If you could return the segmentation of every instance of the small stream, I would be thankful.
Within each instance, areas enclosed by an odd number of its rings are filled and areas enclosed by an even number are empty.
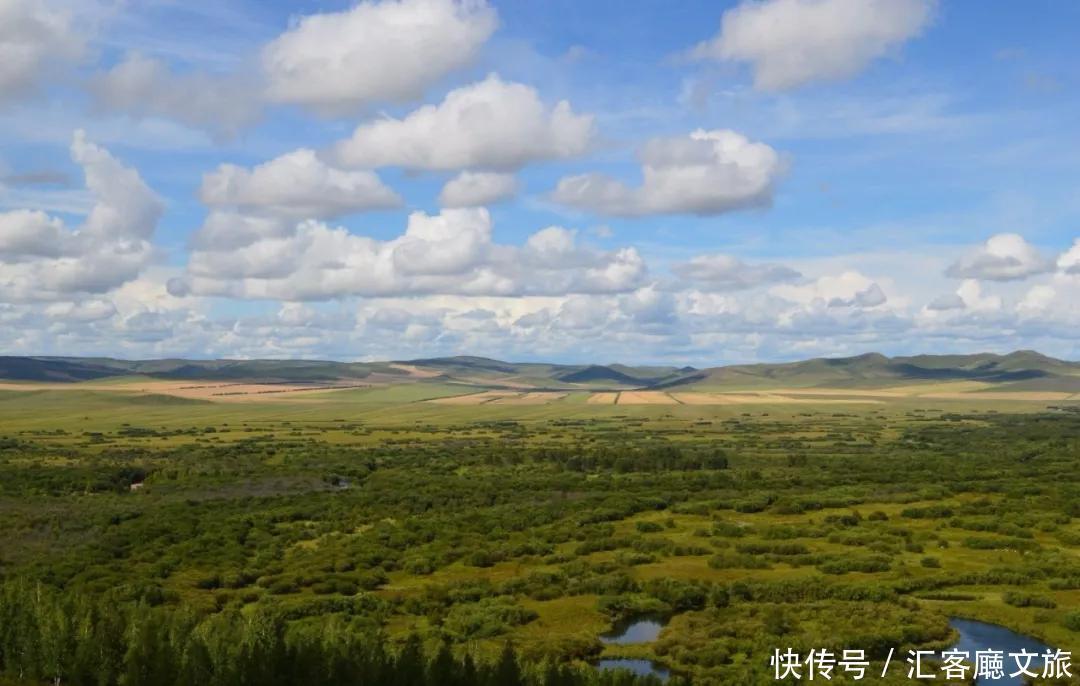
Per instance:
[[[1037,653],[1041,656],[1046,650],[1052,650],[1049,646],[1031,637],[1020,634],[1001,626],[973,620],[952,617],[949,624],[960,633],[960,638],[950,649],[967,652],[971,655],[970,662],[974,663],[976,651],[997,650],[1004,652],[1005,677],[997,680],[981,678],[975,681],[976,686],[1023,686],[1025,682],[1021,676],[1010,678],[1009,674],[1018,670],[1015,661],[1009,657],[1009,653],[1017,653],[1023,650]],[[1029,670],[1041,674],[1043,659],[1033,658]]]
[[[1000,680],[978,679],[975,686],[1025,686],[1022,677],[1011,678],[1007,675],[1017,669],[1015,662],[1009,658],[1009,653],[1017,653],[1023,650],[1041,655],[1050,648],[1039,640],[1020,634],[1001,626],[968,619],[952,618],[949,623],[960,635],[959,639],[950,649],[969,653],[974,664],[976,651],[996,650],[1003,651],[1006,676]],[[615,624],[612,631],[601,636],[601,642],[611,645],[625,645],[655,642],[667,619],[659,615],[647,615],[634,617]],[[595,666],[598,670],[626,669],[639,676],[655,675],[666,682],[671,672],[652,661],[643,659],[607,658],[596,661]],[[1029,669],[1039,673],[1043,663],[1041,658],[1034,658]]]

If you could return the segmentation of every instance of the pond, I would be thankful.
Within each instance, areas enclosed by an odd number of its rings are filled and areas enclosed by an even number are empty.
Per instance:
[[[603,643],[611,645],[623,645],[648,643],[656,640],[661,630],[667,624],[667,618],[661,615],[638,615],[615,623],[612,630],[599,638]],[[608,670],[623,669],[628,670],[639,676],[653,675],[665,682],[670,676],[669,671],[649,660],[641,659],[607,658],[594,663],[598,670]]]
[[[600,636],[601,642],[612,645],[625,645],[651,642],[656,640],[661,630],[667,623],[667,619],[659,615],[641,615],[623,620],[614,624],[612,631]]]
[[[1008,674],[1017,670],[1015,662],[1009,658],[1009,653],[1024,650],[1042,655],[1050,647],[1034,638],[1020,634],[1001,626],[962,618],[951,618],[950,625],[960,633],[960,639],[950,649],[969,652],[973,663],[976,651],[989,650],[999,650],[1005,652],[1006,677],[998,680],[978,679],[975,686],[1021,686],[1025,683],[1022,677],[1010,678]],[[1042,658],[1033,658],[1030,669],[1037,672],[1043,664]]]
[[[604,659],[595,663],[596,668],[602,671],[607,670],[623,669],[628,670],[639,676],[645,676],[652,675],[658,677],[663,681],[667,680],[670,672],[649,660],[639,659]]]

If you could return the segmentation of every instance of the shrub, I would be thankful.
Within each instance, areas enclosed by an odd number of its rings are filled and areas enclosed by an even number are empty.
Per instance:
[[[1033,550],[1039,548],[1038,543],[1029,540],[1016,538],[967,537],[964,541],[964,546],[971,549],[982,550],[1015,550],[1024,551]]]
[[[819,570],[828,574],[843,574],[851,572],[873,573],[889,571],[891,567],[890,561],[886,556],[851,556],[833,559],[817,566]]]
[[[954,513],[951,508],[943,505],[932,505],[932,506],[909,508],[904,509],[901,513],[901,517],[917,519],[946,519],[952,517]]]
[[[769,569],[770,565],[767,559],[759,556],[733,553],[720,553],[711,557],[708,562],[709,566],[715,569]]]
[[[733,509],[740,513],[757,513],[762,512],[768,508],[773,502],[773,497],[765,495],[760,495],[744,499],[735,503]]]
[[[511,628],[529,623],[538,617],[537,613],[522,607],[502,598],[487,598],[476,603],[456,605],[449,610],[443,628],[462,639],[471,639],[490,638],[503,634]]]
[[[940,592],[929,592],[917,595],[918,598],[927,600],[942,601],[971,601],[978,600],[980,597],[971,594]]]
[[[742,537],[747,534],[747,528],[731,522],[721,520],[714,522],[712,529],[713,535],[722,537],[735,538]]]
[[[805,545],[797,543],[743,543],[736,546],[736,550],[740,553],[751,555],[760,555],[769,554],[782,556],[803,555],[811,553]]]
[[[430,559],[422,557],[406,560],[403,566],[408,573],[416,575],[429,575],[433,573],[435,569],[435,565]]]
[[[1070,630],[1076,632],[1080,632],[1080,611],[1073,611],[1066,615],[1063,621],[1063,625]]]
[[[1007,604],[1016,607],[1036,607],[1048,609],[1053,609],[1058,606],[1052,599],[1042,596],[1009,591],[1003,595],[1003,601]]]

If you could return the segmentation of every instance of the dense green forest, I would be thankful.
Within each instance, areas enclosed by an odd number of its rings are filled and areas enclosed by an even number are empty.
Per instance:
[[[0,678],[15,683],[126,684],[639,684],[659,681],[592,667],[601,658],[646,659],[671,671],[670,683],[725,684],[774,683],[768,660],[775,648],[862,649],[875,661],[894,650],[943,648],[956,639],[947,619],[957,615],[1002,624],[1067,650],[1080,646],[1080,412],[1055,408],[1025,414],[949,412],[919,409],[846,412],[737,413],[688,421],[664,414],[385,426],[357,421],[255,422],[192,426],[127,425],[94,431],[11,430],[0,442]],[[616,646],[600,639],[613,624],[646,613],[668,622],[655,642]],[[875,683],[907,683],[901,670]]]
[[[521,665],[512,644],[506,643],[494,661],[477,663],[468,652],[458,660],[448,640],[427,652],[418,634],[410,634],[399,648],[389,652],[387,639],[367,622],[344,619],[349,603],[324,608],[328,621],[299,623],[297,614],[262,606],[247,614],[234,607],[203,616],[188,609],[142,602],[126,606],[110,592],[97,597],[79,593],[64,594],[39,585],[7,584],[0,593],[0,662],[6,674],[20,681],[81,685],[181,686],[214,685],[288,686],[294,684],[324,684],[328,686],[527,686],[647,686],[660,683],[655,677],[636,678],[627,673],[603,672],[549,661],[526,667]]]

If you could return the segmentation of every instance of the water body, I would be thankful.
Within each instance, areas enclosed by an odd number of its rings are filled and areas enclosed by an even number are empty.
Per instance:
[[[595,665],[598,670],[608,670],[623,669],[628,670],[639,676],[644,676],[653,675],[665,681],[669,678],[670,674],[667,670],[657,665],[650,660],[638,659],[605,659],[598,661]]]
[[[622,645],[644,643],[655,641],[668,620],[658,615],[643,615],[623,620],[615,624],[612,631],[599,637],[602,643],[613,645]]]
[[[976,652],[984,650],[1001,650],[1005,655],[1006,676],[998,681],[982,678],[975,681],[976,686],[1024,686],[1023,677],[1010,678],[1007,674],[1017,670],[1015,662],[1009,658],[1009,653],[1017,653],[1023,650],[1041,655],[1051,648],[1037,639],[1017,633],[1002,626],[967,619],[951,618],[950,625],[960,633],[960,638],[950,649],[969,652],[973,664]],[[617,624],[612,632],[601,637],[602,642],[617,645],[651,642],[655,640],[666,622],[661,616],[636,617]],[[640,676],[654,675],[665,681],[670,677],[669,671],[649,660],[639,659],[603,659],[594,664],[598,670],[626,669]],[[1042,666],[1042,658],[1033,658],[1030,669],[1038,673]]]
[[[961,634],[959,640],[951,649],[969,652],[974,665],[975,653],[982,650],[999,650],[1004,652],[1005,677],[997,680],[982,678],[975,681],[977,686],[1024,686],[1024,681],[1022,675],[1011,679],[1008,674],[1017,670],[1016,662],[1008,654],[1024,650],[1042,655],[1050,647],[1034,638],[1020,634],[1001,626],[962,618],[952,618],[949,624]],[[1041,658],[1033,658],[1029,670],[1040,674],[1043,662]]]
[[[656,640],[661,630],[667,624],[667,618],[659,615],[640,615],[616,623],[612,631],[599,637],[603,643],[611,645],[623,645],[648,643]],[[598,661],[595,665],[598,670],[608,670],[623,669],[628,670],[639,676],[653,675],[666,682],[670,675],[669,671],[649,660],[635,659],[609,658]]]

